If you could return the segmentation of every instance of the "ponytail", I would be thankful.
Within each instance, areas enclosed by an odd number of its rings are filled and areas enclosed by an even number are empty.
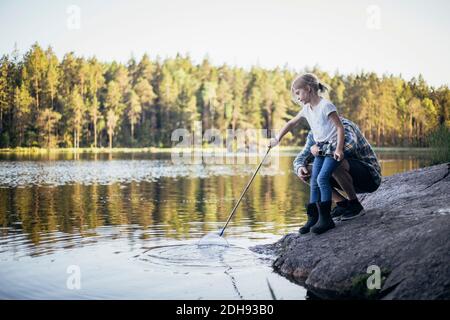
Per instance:
[[[320,82],[318,82],[318,91],[323,93],[324,92],[328,90],[328,87],[322,83]]]

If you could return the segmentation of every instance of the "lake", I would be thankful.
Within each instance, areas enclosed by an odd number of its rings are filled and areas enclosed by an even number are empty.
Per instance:
[[[296,232],[305,221],[304,203],[308,201],[309,189],[292,172],[292,162],[296,152],[281,152],[276,170],[263,166],[240,205],[225,232],[229,248],[197,248],[197,241],[207,233],[220,230],[257,164],[173,164],[170,153],[60,154],[38,155],[0,154],[0,299],[272,299],[270,287],[277,299],[307,299],[307,290],[272,272],[271,257],[255,254],[247,248],[255,245],[273,242],[289,232]],[[384,176],[425,166],[431,163],[425,152],[391,152],[377,151]]]

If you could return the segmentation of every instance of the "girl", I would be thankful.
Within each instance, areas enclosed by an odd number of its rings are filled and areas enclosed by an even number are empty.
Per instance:
[[[327,89],[318,79],[314,74],[308,73],[295,78],[290,89],[295,102],[303,105],[302,110],[282,128],[276,137],[271,139],[269,146],[272,147],[276,146],[287,132],[297,125],[302,117],[306,118],[311,128],[314,140],[316,143],[311,149],[314,159],[311,177],[310,188],[310,200],[307,206],[307,214],[308,218],[307,222],[299,231],[302,235],[310,231],[319,234],[335,227],[334,223],[330,215],[331,205],[332,189],[330,179],[334,170],[344,158],[344,128],[338,115],[336,107],[329,101],[323,97],[319,96],[319,92],[323,92]],[[336,145],[335,151],[331,152],[331,145]],[[303,166],[299,170],[306,170]]]

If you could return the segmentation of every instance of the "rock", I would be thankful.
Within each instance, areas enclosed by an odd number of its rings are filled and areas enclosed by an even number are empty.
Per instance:
[[[383,178],[380,188],[372,194],[365,194],[360,197],[366,214],[351,221],[338,222],[335,228],[321,235],[310,234],[304,235],[288,234],[274,244],[252,247],[255,252],[272,252],[276,257],[272,267],[280,274],[305,287],[315,295],[322,298],[428,299],[450,299],[450,204],[449,200],[450,182],[450,163],[446,163],[403,173]],[[375,265],[381,270],[381,289],[368,290],[367,279],[373,274],[368,272],[368,267]]]

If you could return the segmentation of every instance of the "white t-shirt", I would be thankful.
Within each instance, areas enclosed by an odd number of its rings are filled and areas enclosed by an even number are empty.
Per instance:
[[[334,124],[328,116],[331,112],[335,111],[337,112],[335,105],[326,99],[322,97],[318,105],[312,108],[309,104],[304,105],[302,109],[299,113],[301,116],[306,118],[312,131],[315,142],[335,141],[337,138],[337,130]]]

